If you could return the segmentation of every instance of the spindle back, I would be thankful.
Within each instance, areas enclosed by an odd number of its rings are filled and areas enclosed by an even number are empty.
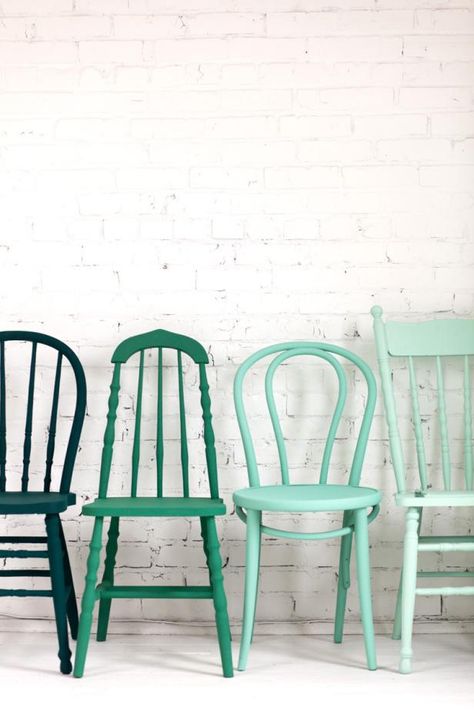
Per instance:
[[[76,385],[75,406],[63,463],[59,491],[67,494],[70,489],[72,474],[85,414],[86,402],[86,383],[83,368],[78,358],[71,348],[56,338],[40,333],[28,331],[0,331],[0,493],[7,490],[8,453],[7,438],[8,432],[7,421],[8,413],[6,380],[8,369],[15,368],[15,363],[9,363],[7,342],[16,341],[31,343],[31,351],[23,447],[23,462],[21,480],[21,492],[29,491],[30,481],[30,465],[32,442],[35,389],[35,381],[37,370],[37,356],[38,346],[45,346],[56,351],[57,355],[46,448],[45,471],[43,482],[43,491],[48,492],[51,488],[51,479],[55,450],[59,405],[61,378],[64,359],[68,362],[73,371]]]
[[[192,338],[162,329],[153,331],[128,338],[117,347],[111,359],[114,367],[108,404],[107,422],[102,453],[99,493],[100,498],[106,498],[110,475],[115,437],[115,425],[119,400],[121,368],[132,356],[138,354],[139,358],[131,468],[131,496],[136,498],[140,464],[142,405],[144,381],[144,361],[145,351],[151,349],[158,351],[157,380],[156,425],[156,490],[158,498],[163,496],[164,443],[163,422],[163,353],[165,349],[176,351],[177,359],[182,485],[183,497],[189,497],[189,461],[183,376],[182,354],[189,356],[198,367],[204,434],[205,453],[211,498],[218,498],[217,467],[214,432],[212,426],[211,405],[206,370],[208,356],[202,345]]]
[[[376,401],[376,385],[374,376],[370,368],[359,356],[344,348],[327,343],[298,341],[269,346],[258,351],[246,359],[238,369],[234,382],[234,401],[245,453],[250,486],[261,486],[254,446],[244,405],[244,380],[251,367],[259,361],[276,353],[266,372],[265,381],[265,397],[278,450],[282,484],[286,485],[290,484],[289,468],[285,442],[276,407],[273,386],[275,371],[286,361],[298,356],[313,356],[329,364],[335,371],[338,381],[338,395],[325,443],[319,479],[320,484],[327,484],[331,457],[338,429],[346,402],[347,394],[347,377],[339,358],[354,365],[362,373],[366,386],[363,416],[352,460],[348,484],[355,486],[359,484],[368,438]]]
[[[391,456],[399,493],[407,489],[405,461],[398,424],[392,368],[389,359],[393,357],[406,358],[408,373],[414,435],[421,491],[437,487],[430,476],[430,466],[427,462],[423,425],[423,416],[420,409],[419,392],[415,364],[415,359],[424,358],[434,359],[436,373],[437,407],[440,441],[440,452],[443,487],[446,491],[452,490],[452,467],[445,390],[446,357],[457,357],[462,360],[463,381],[464,478],[466,489],[473,489],[473,458],[470,356],[474,355],[474,320],[462,319],[441,319],[414,323],[396,322],[384,322],[382,318],[383,312],[381,306],[375,306],[370,310],[374,320],[374,330],[389,437]]]

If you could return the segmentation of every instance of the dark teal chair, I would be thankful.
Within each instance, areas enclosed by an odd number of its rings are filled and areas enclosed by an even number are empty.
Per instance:
[[[69,491],[86,408],[86,384],[84,372],[78,357],[68,346],[55,338],[39,333],[27,331],[2,331],[0,335],[0,515],[41,515],[45,516],[46,536],[0,536],[0,544],[7,544],[6,548],[0,551],[0,558],[49,559],[49,569],[10,569],[5,567],[0,570],[0,578],[19,577],[51,577],[51,589],[0,589],[0,597],[53,597],[59,647],[60,671],[67,675],[72,669],[68,637],[68,621],[73,639],[77,638],[78,626],[78,615],[73,582],[65,538],[59,514],[75,503],[76,496]],[[7,405],[7,372],[19,370],[13,352],[9,361],[8,343],[13,341],[27,342],[31,348],[28,385],[26,392],[26,417],[22,452],[21,479],[19,486],[7,488],[8,473],[18,470],[18,464],[12,463],[7,455],[7,418],[10,410],[17,416],[20,397],[11,399]],[[38,482],[37,471],[30,467],[32,443],[34,403],[36,392],[37,359],[38,347],[52,349],[56,362],[49,423],[47,430],[44,477],[41,471],[41,490],[32,490],[32,479]],[[72,367],[75,383],[75,408],[71,423],[67,423],[69,435],[61,468],[59,486],[54,486],[53,468],[59,408],[61,377],[65,363]],[[17,544],[36,545],[33,549],[17,548]],[[46,548],[35,547],[45,543]]]

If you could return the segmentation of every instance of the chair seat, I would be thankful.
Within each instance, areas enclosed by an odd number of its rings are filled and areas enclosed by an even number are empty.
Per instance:
[[[380,492],[371,488],[342,485],[320,485],[284,485],[252,487],[239,490],[234,493],[233,498],[236,504],[246,509],[280,512],[315,512],[345,510],[353,510],[373,506],[379,503],[381,498]]]
[[[44,492],[35,492],[4,492],[0,493],[0,514],[36,514],[59,513],[66,510],[70,506],[76,504],[76,495],[72,493]]]
[[[100,516],[160,516],[164,517],[183,516],[215,516],[225,514],[226,508],[222,499],[215,499],[199,497],[108,497],[97,499],[93,502],[84,506],[82,510],[83,515]]]
[[[474,491],[457,490],[451,491],[431,491],[425,492],[413,491],[400,493],[395,496],[397,505],[405,507],[420,507],[469,506],[474,506]]]

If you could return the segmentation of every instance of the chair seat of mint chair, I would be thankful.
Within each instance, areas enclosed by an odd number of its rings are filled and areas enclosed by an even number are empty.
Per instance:
[[[61,673],[71,673],[71,654],[68,637],[68,622],[73,639],[77,638],[78,616],[73,581],[64,532],[59,514],[75,503],[76,496],[69,491],[85,413],[86,401],[86,383],[83,369],[76,355],[66,344],[48,335],[27,331],[2,331],[0,335],[0,516],[15,516],[16,528],[22,528],[18,516],[44,515],[46,535],[0,535],[0,558],[30,560],[46,559],[50,568],[10,568],[7,563],[0,571],[0,578],[50,578],[50,587],[0,589],[0,597],[52,597],[55,615]],[[24,435],[22,445],[14,435],[18,428],[14,426],[24,418]],[[67,378],[67,397],[61,397],[61,383]],[[27,361],[26,370],[22,363],[25,356]],[[73,409],[71,417],[71,393],[73,397]],[[26,403],[26,415],[20,411]],[[14,461],[17,449],[21,453]]]
[[[308,540],[321,540],[341,537],[334,640],[342,642],[347,593],[350,586],[350,564],[353,538],[355,534],[360,605],[368,669],[373,670],[377,667],[372,612],[369,554],[368,524],[377,516],[381,496],[378,490],[359,486],[363,463],[376,400],[376,386],[372,371],[362,359],[344,348],[319,342],[292,342],[278,344],[261,349],[244,361],[237,371],[234,383],[234,401],[244,448],[250,486],[235,492],[233,496],[238,516],[246,523],[246,562],[243,623],[238,669],[245,670],[253,634],[258,591],[261,539],[262,533],[275,537]],[[318,484],[291,484],[288,456],[275,398],[273,384],[276,371],[289,360],[301,356],[315,357],[310,362],[326,365],[334,370],[338,385],[338,393],[332,418],[324,445]],[[245,377],[263,359],[272,358],[265,375],[265,397],[278,452],[281,484],[262,486],[253,438],[250,429],[245,407]],[[346,370],[341,363],[354,368],[362,377],[364,394],[362,419],[352,455],[348,484],[327,484],[333,450],[348,393]],[[284,530],[266,524],[262,517],[272,513],[340,513],[341,527],[310,533]],[[255,384],[251,393],[255,400]]]
[[[83,596],[74,669],[74,677],[83,676],[92,623],[93,608],[98,599],[99,605],[97,641],[106,641],[112,599],[118,598],[213,599],[223,673],[225,677],[233,677],[231,638],[223,580],[219,540],[217,534],[215,517],[225,514],[226,508],[219,495],[215,446],[206,368],[208,357],[202,345],[189,337],[163,330],[157,330],[126,339],[117,347],[112,357],[114,367],[111,385],[102,457],[98,499],[83,507],[83,515],[95,517],[87,565],[86,583]],[[168,586],[164,585],[115,585],[114,576],[121,517],[196,517],[200,519],[200,529],[203,542],[203,556],[209,571],[209,585]],[[138,375],[134,411],[132,459],[130,474],[130,496],[108,496],[108,489],[112,463],[122,366],[134,356],[138,356]],[[182,496],[164,496],[164,368],[163,351],[175,351],[179,416]],[[183,356],[190,361],[190,368],[198,373],[209,496],[190,496],[188,443],[183,362]],[[156,384],[156,392],[152,397],[156,437],[154,473],[156,496],[139,496],[138,481],[141,469],[142,421],[142,407],[144,399],[145,353]],[[103,519],[110,517],[110,522],[102,582],[97,585],[97,576],[102,546]],[[157,362],[151,366],[153,352],[157,353]]]
[[[240,507],[284,513],[299,512],[298,513],[339,510],[343,511],[363,507],[376,506],[380,500],[380,494],[376,489],[343,485],[303,485],[294,484],[290,485],[263,486],[252,488],[246,488],[235,492],[233,496],[234,502]]]
[[[474,586],[454,586],[432,587],[418,584],[417,579],[446,578],[459,579],[474,578],[474,571],[454,561],[449,570],[418,570],[418,553],[474,552],[474,535],[421,535],[423,509],[437,507],[442,511],[441,519],[446,525],[452,516],[451,507],[474,507],[471,364],[474,353],[474,320],[460,319],[446,319],[411,322],[384,321],[381,306],[375,306],[371,309],[389,438],[390,453],[397,487],[396,503],[405,508],[405,530],[403,559],[392,638],[401,639],[400,672],[409,674],[412,664],[412,633],[416,596],[474,595]],[[414,485],[407,473],[407,435],[400,436],[396,404],[397,396],[408,390],[410,394],[417,481]],[[425,438],[428,431],[436,434],[431,438],[440,442],[426,447]],[[450,451],[456,451],[459,460],[452,463]],[[447,416],[456,407],[454,419]]]

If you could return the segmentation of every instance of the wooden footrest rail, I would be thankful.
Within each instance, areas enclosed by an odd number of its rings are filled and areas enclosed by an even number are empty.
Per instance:
[[[153,598],[184,599],[188,598],[199,599],[211,599],[213,595],[211,586],[111,586],[103,585],[97,586],[96,591],[101,599],[126,598]]]

